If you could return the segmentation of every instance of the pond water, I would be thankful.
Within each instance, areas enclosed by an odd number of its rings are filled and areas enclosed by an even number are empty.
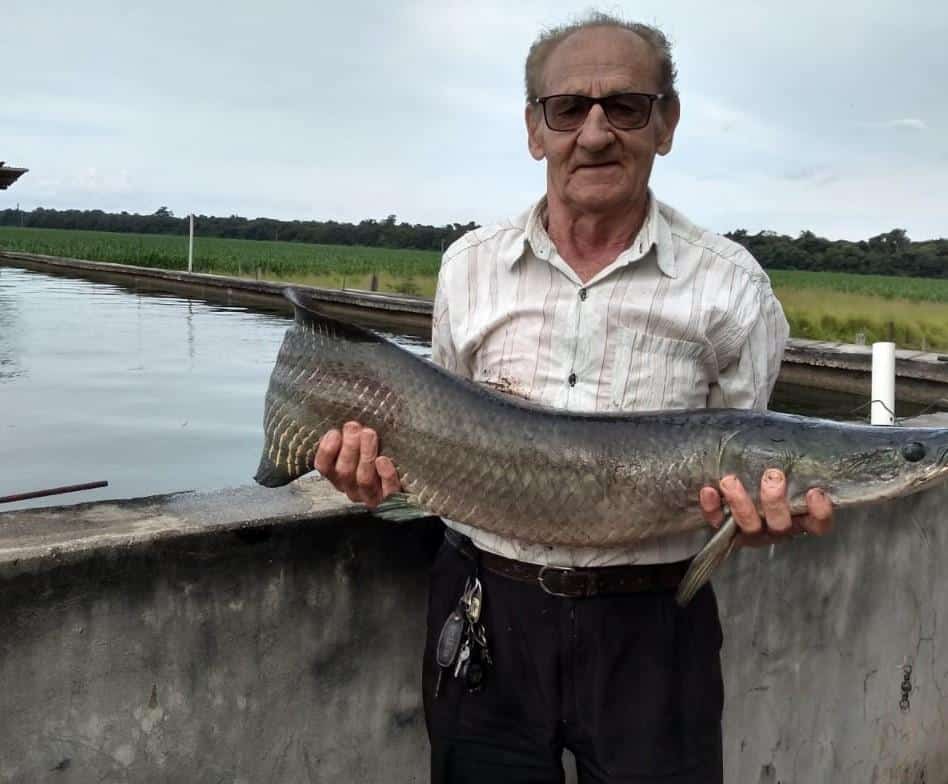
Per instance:
[[[0,267],[0,488],[0,496],[34,489],[105,479],[109,488],[2,505],[0,510],[239,485],[251,481],[260,447],[263,395],[288,319],[179,297],[138,294],[114,285],[51,276],[10,267]]]
[[[251,483],[262,445],[262,412],[268,379],[289,320],[287,316],[177,296],[135,291],[134,287],[50,275],[8,266],[0,268],[0,496],[57,486],[107,479],[108,488],[0,505],[0,512],[23,508],[148,495],[182,490],[223,488]],[[784,388],[775,397],[778,409],[850,419],[860,418],[860,401],[848,396],[831,396]],[[402,336],[400,340],[422,354],[428,346]]]

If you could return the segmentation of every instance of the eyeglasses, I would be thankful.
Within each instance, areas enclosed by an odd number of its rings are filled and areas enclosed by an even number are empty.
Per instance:
[[[542,106],[546,123],[551,130],[563,132],[575,131],[582,126],[589,112],[594,105],[600,105],[611,125],[620,130],[635,130],[643,128],[649,124],[653,103],[665,97],[665,94],[653,94],[626,92],[595,98],[589,96],[573,94],[559,94],[539,98],[534,101]]]

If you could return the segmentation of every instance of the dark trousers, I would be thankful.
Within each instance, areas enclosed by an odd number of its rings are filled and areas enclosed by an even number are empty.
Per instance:
[[[672,592],[644,593],[572,599],[550,596],[537,586],[479,570],[485,594],[483,611],[493,663],[481,692],[471,694],[449,670],[443,673],[437,698],[433,695],[439,667],[435,661],[435,646],[442,624],[457,603],[474,563],[445,541],[432,568],[423,685],[426,717],[431,747],[431,784],[559,784],[565,779],[560,758],[565,747],[574,752],[581,784],[667,782],[678,784],[720,784],[722,780],[721,720],[723,691],[720,663],[721,632],[716,601],[710,586],[703,588],[687,608],[676,607]]]

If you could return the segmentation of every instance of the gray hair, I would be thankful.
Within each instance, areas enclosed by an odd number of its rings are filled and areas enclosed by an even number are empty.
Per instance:
[[[635,33],[652,47],[658,62],[661,85],[659,90],[669,97],[677,97],[677,90],[675,85],[677,70],[673,60],[670,42],[663,32],[657,28],[642,23],[632,22],[601,12],[592,12],[575,22],[547,29],[542,32],[531,46],[525,63],[525,76],[526,96],[528,103],[532,103],[539,97],[540,81],[544,66],[555,48],[567,38],[573,34],[586,29],[598,27],[611,27],[630,31]]]

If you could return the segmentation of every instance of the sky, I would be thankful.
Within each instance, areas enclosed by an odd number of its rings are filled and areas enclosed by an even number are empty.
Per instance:
[[[542,28],[566,22],[592,8],[660,26],[674,42],[683,116],[670,155],[658,161],[651,180],[656,195],[712,231],[769,230],[795,235],[806,228],[829,238],[863,239],[899,227],[916,239],[948,236],[948,4],[941,0],[819,0],[730,0],[720,8],[706,0],[671,0],[590,6],[553,0],[336,2],[309,0],[228,1],[0,0],[0,159],[31,170],[0,197],[0,207],[97,209],[150,213],[165,205],[176,213],[350,221],[389,216],[413,223],[490,223],[519,213],[544,192],[544,166],[528,154],[523,118],[523,59]]]

